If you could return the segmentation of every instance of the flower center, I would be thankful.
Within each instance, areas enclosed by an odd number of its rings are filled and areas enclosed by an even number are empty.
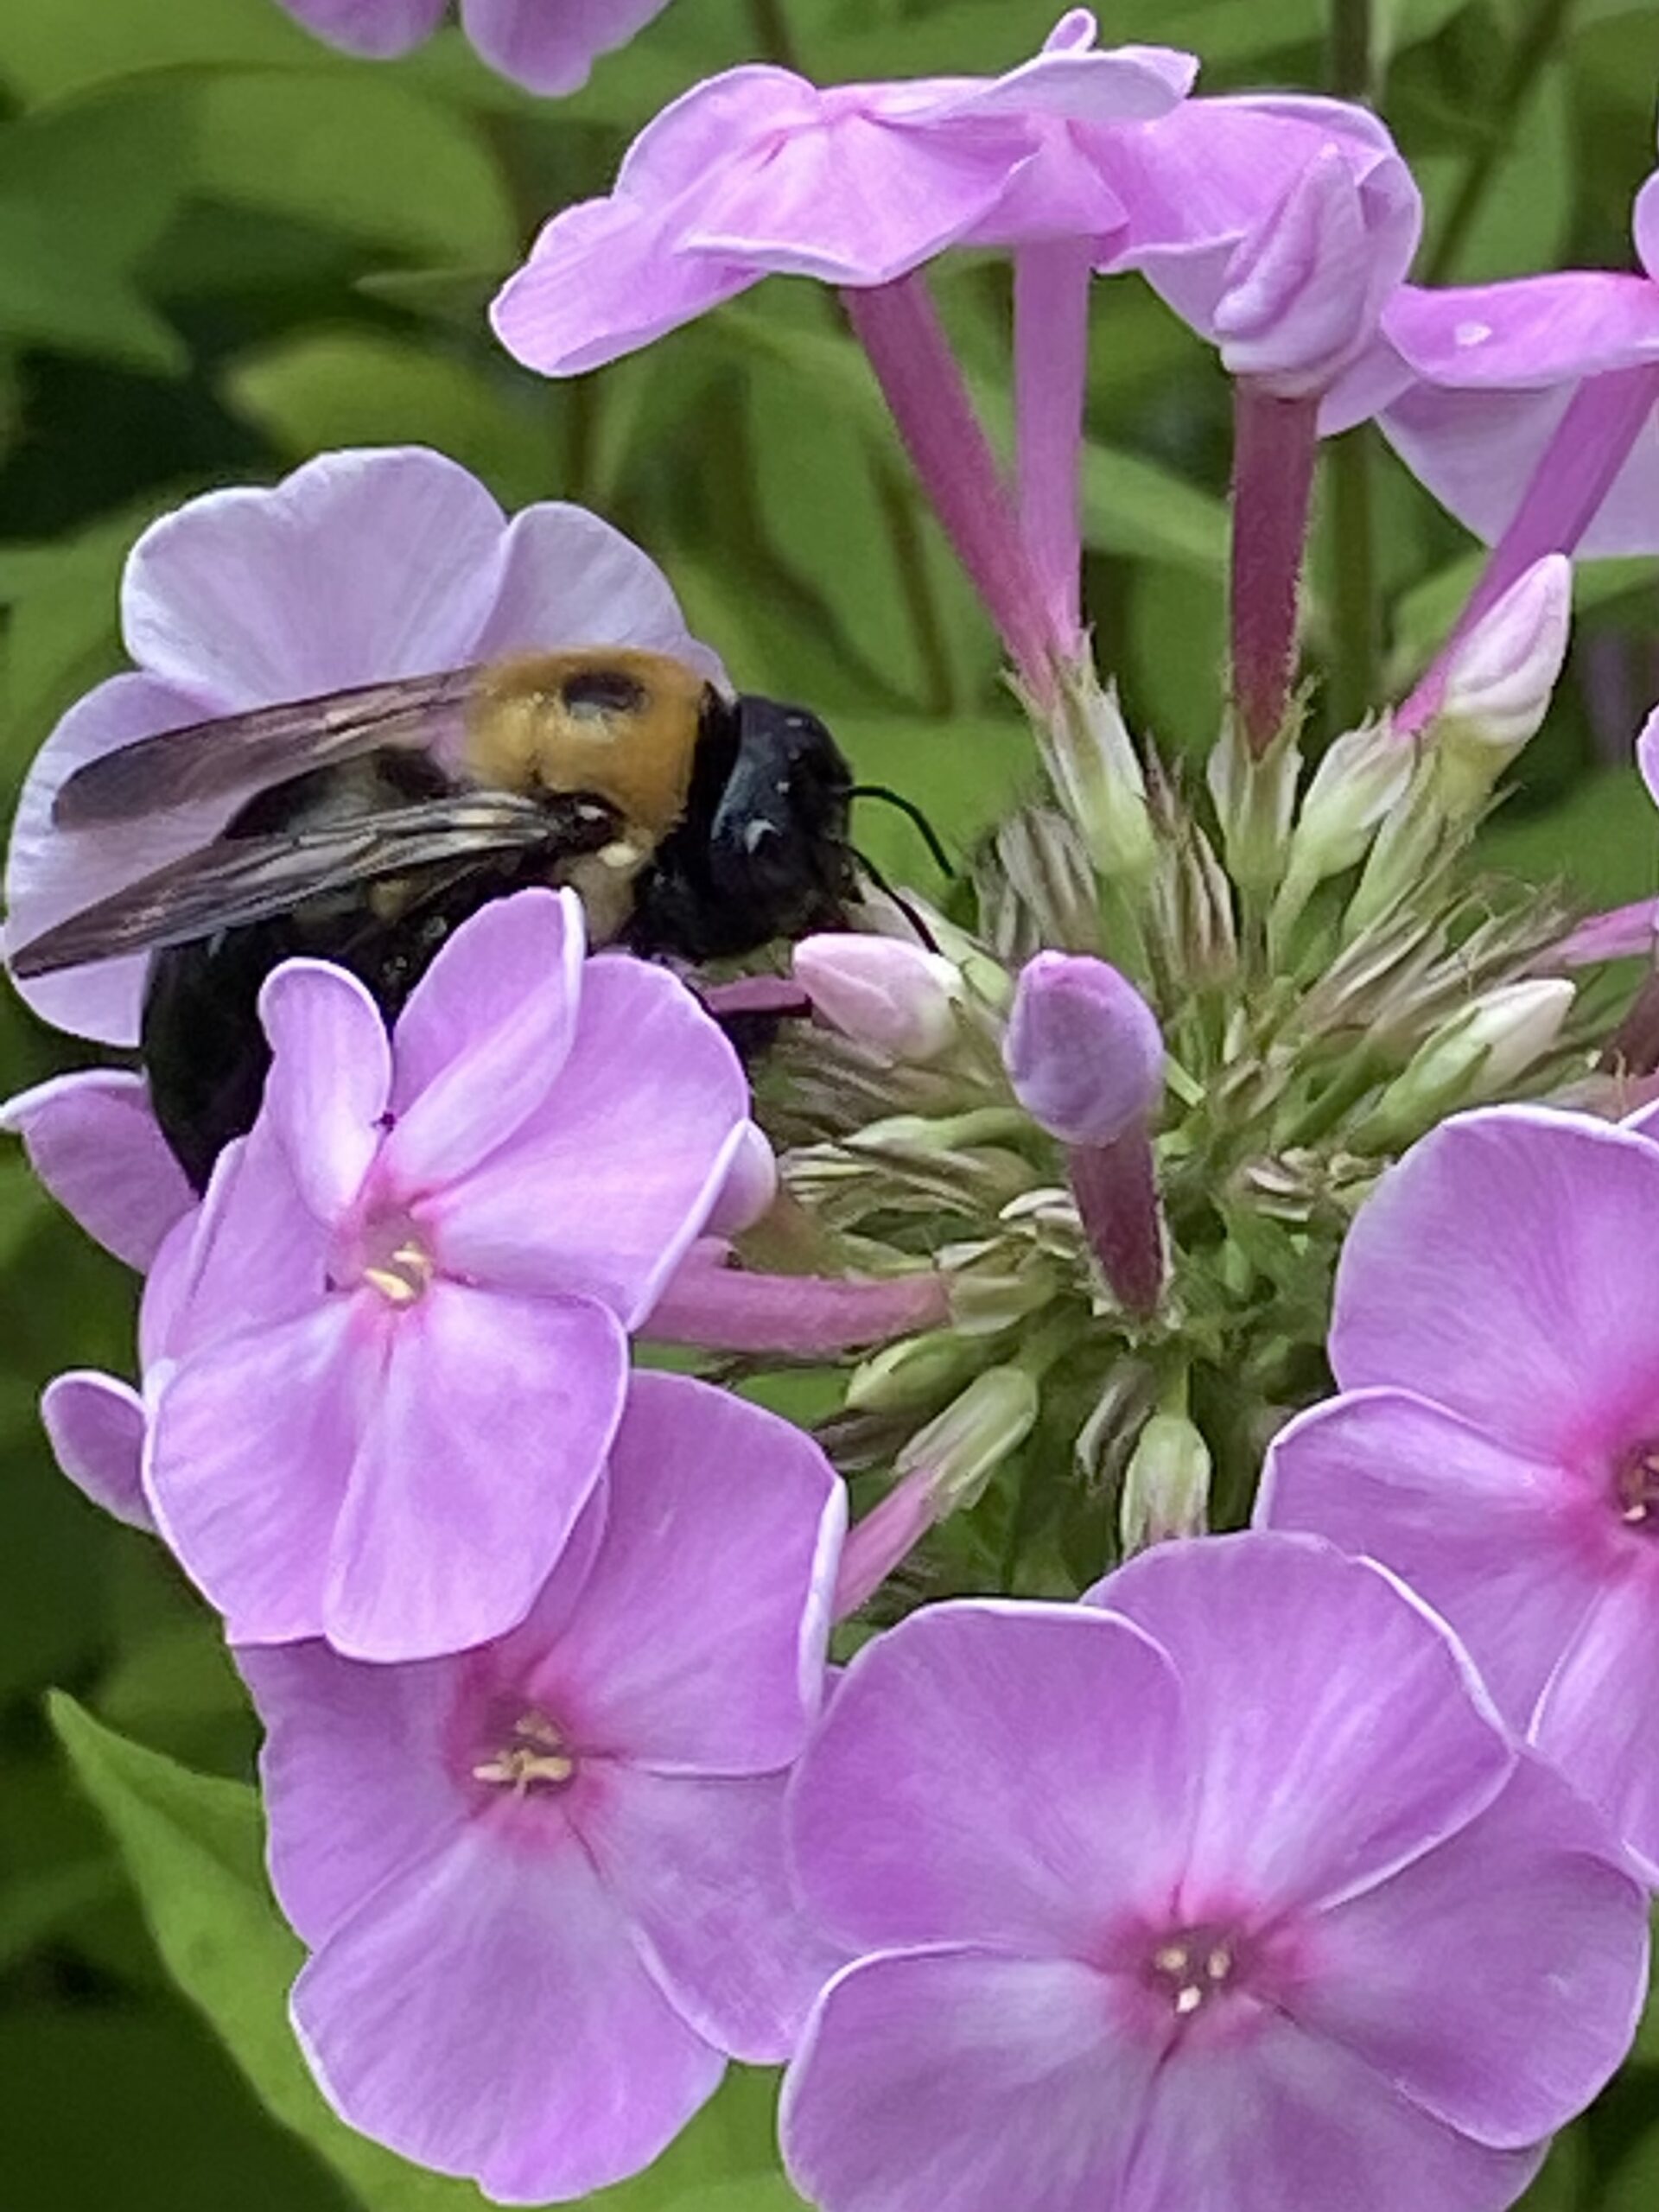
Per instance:
[[[1648,1527],[1659,1535],[1659,1524],[1654,1517],[1659,1513],[1659,1442],[1645,1441],[1633,1447],[1618,1469],[1615,1484],[1616,1500],[1622,1522],[1632,1527]]]
[[[365,1239],[360,1279],[373,1288],[394,1308],[404,1309],[416,1303],[424,1294],[436,1273],[436,1262],[412,1224],[404,1217],[374,1225]]]
[[[1159,1942],[1146,1960],[1146,1980],[1179,2018],[1189,2018],[1222,1995],[1234,1974],[1237,1965],[1236,1944],[1227,1930],[1200,1927],[1172,1932]]]
[[[576,1763],[556,1727],[541,1713],[533,1709],[523,1713],[511,1727],[505,1743],[471,1769],[474,1780],[510,1789],[519,1798],[566,1784],[575,1774]]]

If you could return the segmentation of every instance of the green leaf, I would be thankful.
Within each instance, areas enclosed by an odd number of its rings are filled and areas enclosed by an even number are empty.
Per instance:
[[[424,259],[509,269],[516,255],[518,228],[500,171],[475,125],[453,110],[378,73],[361,81],[334,73],[276,71],[208,78],[196,94],[199,190],[230,206],[275,212]]]
[[[1554,2138],[1542,2170],[1517,2206],[1516,2212],[1580,2212],[1580,2208],[1591,2201],[1586,2196],[1592,2168],[1585,2130],[1573,2126]]]
[[[30,102],[43,102],[130,75],[202,65],[330,64],[334,57],[270,0],[163,0],[162,5],[123,4],[121,0],[45,0],[45,3],[0,7],[0,73]]]
[[[1465,284],[1523,275],[1554,266],[1564,253],[1573,214],[1576,176],[1572,136],[1571,79],[1565,66],[1553,66],[1541,72],[1536,86],[1509,131],[1507,146],[1487,181],[1478,214],[1445,281]],[[1456,153],[1425,153],[1414,158],[1414,169],[1429,213],[1422,266],[1433,260],[1439,228],[1474,157],[1468,148]]]
[[[418,2170],[347,2129],[327,2108],[308,2073],[286,2019],[287,1993],[305,1954],[281,1918],[263,1874],[263,1827],[257,1795],[246,1785],[194,1772],[105,1728],[66,1694],[52,1694],[50,1716],[81,1783],[113,1834],[162,1958],[181,1988],[206,2015],[268,2109],[313,2146],[350,2186],[365,2212],[482,2212],[486,2202],[474,2186]],[[719,2094],[648,2173],[585,2200],[594,2212],[677,2212],[693,2191],[722,2192],[739,2181],[758,2186],[776,2177],[772,2126],[773,2076],[734,2067]],[[732,2197],[729,2212],[767,2212],[791,2201],[775,2191]],[[705,2212],[728,2212],[725,2198],[715,2194]]]
[[[860,780],[888,784],[921,808],[952,855],[963,855],[981,836],[1033,791],[1037,781],[1033,747],[1026,725],[1011,703],[1006,717],[964,716],[931,720],[847,715],[837,717],[836,729]],[[901,817],[874,803],[859,808],[857,840],[890,879],[937,896],[944,887],[914,830]]]
[[[1524,813],[1513,806],[1501,809],[1480,836],[1476,850],[1486,865],[1541,884],[1562,881],[1596,906],[1614,906],[1651,895],[1659,874],[1659,821],[1632,768],[1584,775],[1564,796],[1545,809]]]
[[[257,426],[285,456],[298,461],[318,450],[361,444],[417,442],[433,445],[477,474],[512,507],[553,494],[562,469],[557,429],[566,394],[521,380],[505,362],[478,364],[377,331],[306,331],[235,359],[222,378],[225,400],[232,411]]]

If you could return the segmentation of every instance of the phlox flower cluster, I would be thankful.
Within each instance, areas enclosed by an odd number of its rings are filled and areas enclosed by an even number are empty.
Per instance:
[[[294,2029],[321,2088],[352,2125],[505,2203],[571,2201],[648,2166],[738,2063],[782,2065],[781,2157],[822,2212],[1501,2212],[1624,2057],[1645,1996],[1648,1890],[1659,1881],[1659,1752],[1637,1679],[1659,1599],[1659,1342],[1631,1271],[1659,1203],[1651,984],[1610,1041],[1582,1011],[1579,970],[1653,942],[1654,906],[1590,920],[1477,879],[1467,848],[1500,776],[1542,722],[1567,647],[1573,554],[1654,549],[1652,278],[1568,273],[1449,294],[1410,285],[1420,198],[1383,124],[1341,102],[1195,94],[1192,56],[1102,46],[1081,9],[1004,76],[830,86],[756,65],[695,87],[640,134],[608,195],[555,213],[493,312],[507,348],[548,374],[590,370],[782,272],[838,289],[921,480],[1004,642],[1048,783],[971,852],[950,916],[875,889],[757,976],[715,978],[620,951],[570,884],[529,882],[442,932],[397,1007],[378,1005],[342,953],[274,964],[257,1001],[269,1068],[254,1123],[192,1179],[124,1067],[59,1077],[0,1109],[60,1203],[143,1278],[135,1380],[78,1370],[48,1385],[42,1415],[67,1477],[167,1548],[217,1611],[261,1719],[272,1885],[309,1955],[292,1995]],[[325,455],[272,488],[210,493],[145,532],[123,578],[129,670],[69,709],[26,782],[7,864],[8,950],[217,839],[258,785],[211,769],[214,717],[535,650],[639,646],[731,688],[646,554],[582,510],[543,504],[512,518],[439,454],[397,449]],[[1202,794],[1179,786],[1095,671],[1081,601],[1077,480],[1090,302],[1110,277],[1140,277],[1215,348],[1232,385],[1236,434],[1230,690]],[[1301,774],[1297,594],[1320,438],[1368,417],[1493,550],[1476,592],[1410,696],[1342,735]],[[1015,454],[994,452],[929,298],[925,264],[959,246],[1012,256]],[[558,90],[655,8],[464,0],[462,23],[497,67]],[[207,794],[126,825],[55,818],[73,771],[143,736],[188,728]],[[142,1040],[143,955],[23,982],[47,1020],[119,1048]],[[779,1360],[836,1367],[840,1406],[813,1436],[728,1388]],[[291,3],[322,35],[382,54],[417,42],[438,5]],[[754,1087],[722,1023],[760,1014],[777,1032]],[[642,1364],[639,1344],[719,1356],[721,1383]],[[1649,181],[1635,216],[1644,265],[1656,237]]]

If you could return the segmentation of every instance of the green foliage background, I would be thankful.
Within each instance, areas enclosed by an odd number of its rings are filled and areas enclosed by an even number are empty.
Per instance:
[[[1001,68],[1033,49],[1058,0],[681,0],[570,101],[542,105],[495,80],[452,32],[400,65],[354,64],[312,41],[266,0],[0,0],[0,778],[9,796],[58,712],[120,661],[114,598],[124,550],[146,519],[213,483],[272,477],[316,449],[351,442],[430,442],[476,469],[509,505],[556,495],[597,505],[652,550],[744,685],[809,699],[833,719],[863,769],[909,791],[957,841],[996,814],[1030,767],[984,624],[907,480],[861,359],[822,294],[781,282],[639,357],[570,385],[543,385],[493,349],[480,307],[542,215],[607,185],[625,139],[677,91],[736,60],[792,57],[821,79]],[[250,1722],[209,1621],[143,1540],[102,1522],[53,1471],[34,1414],[40,1384],[66,1365],[130,1365],[132,1282],[59,1218],[10,1154],[0,1164],[0,2190],[8,2211],[459,2212],[476,2194],[416,2175],[329,2121],[285,2037],[281,1996],[297,1955],[262,1891]],[[1571,261],[1627,265],[1630,195],[1652,164],[1659,16],[1652,0],[1375,0],[1372,86],[1426,189],[1431,225],[1420,272],[1471,281]],[[1127,282],[1098,292],[1087,483],[1090,605],[1135,723],[1195,752],[1214,734],[1223,622],[1227,396],[1214,360],[1145,293]],[[1587,569],[1570,677],[1520,793],[1490,836],[1494,859],[1613,904],[1659,882],[1659,837],[1627,765],[1630,734],[1659,690],[1659,603],[1651,563]],[[1370,505],[1375,589],[1364,593],[1353,498],[1323,505],[1308,625],[1326,732],[1356,703],[1370,649],[1352,613],[1370,598],[1377,673],[1396,689],[1455,606],[1471,570],[1467,543],[1364,433],[1336,465]],[[1106,0],[1103,35],[1185,43],[1204,58],[1205,89],[1332,83],[1327,0]],[[661,2168],[605,2200],[623,2212],[773,2212],[792,2200],[766,2169],[769,2084],[741,2078]],[[1560,2148],[1531,2201],[1561,2212],[1632,2212],[1659,2201],[1659,2036]],[[968,259],[938,271],[940,297],[994,424],[1005,422],[1006,271]],[[0,1004],[0,1093],[72,1063],[76,1052]],[[868,827],[877,859],[925,884],[926,867],[899,825]]]

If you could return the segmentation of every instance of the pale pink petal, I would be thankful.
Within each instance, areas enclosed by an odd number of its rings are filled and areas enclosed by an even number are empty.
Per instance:
[[[943,1603],[915,1613],[861,1649],[842,1679],[792,1784],[789,1815],[798,1873],[810,1902],[833,1933],[867,1946],[980,1941],[1050,1955],[1091,1953],[1109,1925],[1128,1913],[1165,1910],[1181,1867],[1192,1807],[1179,1694],[1169,1662],[1139,1630],[1084,1609],[994,1599]]]
[[[265,1729],[259,1772],[270,1821],[270,1872],[283,1911],[308,1945],[315,1949],[384,1882],[458,1835],[475,1807],[452,1771],[445,1729],[453,1700],[454,1662],[441,1660],[371,1668],[342,1657],[319,1641],[242,1649],[234,1654]]]
[[[1344,1389],[1392,1385],[1432,1399],[1525,1453],[1583,1467],[1642,1435],[1659,1395],[1659,1303],[1630,1294],[1633,1258],[1659,1243],[1659,1154],[1649,1141],[1597,1121],[1533,1107],[1507,1107],[1461,1116],[1430,1135],[1383,1178],[1349,1233],[1338,1276],[1330,1357]]]
[[[582,989],[584,931],[581,904],[575,893],[531,889],[484,906],[442,948],[399,1019],[396,1034],[395,1127],[385,1145],[383,1172],[390,1185],[409,1198],[457,1180],[512,1138],[556,1083],[575,1034]]]
[[[67,834],[54,825],[51,812],[58,791],[77,767],[152,734],[189,725],[225,708],[218,698],[162,683],[149,674],[130,672],[111,677],[86,694],[64,715],[29,768],[13,821],[6,864],[6,947],[9,956],[50,927],[200,844],[216,833],[234,810],[235,798]],[[40,1018],[73,1033],[124,1046],[137,1045],[148,956],[140,954],[14,983]]]
[[[321,1633],[328,1535],[344,1496],[352,1450],[354,1348],[351,1340],[351,1300],[333,1298],[289,1321],[217,1343],[180,1363],[160,1393],[151,1429],[146,1484],[160,1530],[192,1577],[226,1619],[231,1640],[245,1643],[285,1642]]]
[[[1242,1892],[1259,1905],[1307,1906],[1354,1893],[1381,1880],[1462,1827],[1499,1792],[1516,1756],[1465,1656],[1440,1622],[1385,1573],[1309,1537],[1255,1532],[1162,1543],[1124,1565],[1090,1592],[1090,1601],[1133,1620],[1166,1650],[1180,1681],[1198,1796],[1181,1892],[1181,1909],[1197,1918],[1226,1907]]]
[[[1659,806],[1659,709],[1656,709],[1647,718],[1637,739],[1636,747],[1637,762],[1649,798]]]
[[[773,1148],[757,1123],[744,1122],[723,1184],[703,1226],[708,1236],[716,1238],[735,1237],[754,1225],[771,1210],[779,1192],[779,1169]]]
[[[741,1775],[781,1768],[798,1752],[821,1694],[829,1601],[845,1516],[843,1488],[814,1442],[792,1425],[741,1399],[688,1378],[643,1372],[635,1376],[610,1455],[612,1476],[607,1538],[563,1638],[550,1650],[539,1672],[549,1701],[579,1742],[638,1764]]]
[[[1456,2208],[1456,2212],[1502,2212],[1519,2197],[1542,2159],[1544,2145],[1527,2151],[1487,2149],[1430,2117],[1363,2063],[1287,2018],[1239,1999],[1234,2017],[1219,2020],[1214,2036],[1192,2037],[1157,2074],[1131,2170],[1111,2212],[1287,2212],[1292,2207],[1332,2212],[1430,2212],[1430,2208]]]
[[[1357,1392],[1309,1410],[1277,1435],[1270,1450],[1256,1511],[1257,1525],[1310,1531],[1388,1567],[1454,1626],[1510,1725],[1524,1732],[1543,1683],[1602,1587],[1624,1531],[1601,1494],[1590,1495],[1559,1466],[1536,1462],[1427,1402],[1393,1390]]]
[[[626,1341],[609,1313],[585,1300],[522,1298],[439,1280],[407,1311],[378,1313],[367,1325],[383,1334],[383,1366],[362,1385],[349,1487],[329,1551],[321,1630],[341,1653],[381,1662],[458,1651],[500,1635],[524,1618],[601,1474],[626,1387]],[[353,1301],[361,1313],[379,1302],[367,1292]],[[366,1365],[371,1347],[359,1339],[357,1356]]]
[[[87,1370],[59,1375],[48,1384],[41,1400],[41,1416],[60,1469],[93,1503],[127,1525],[153,1532],[156,1524],[143,1488],[142,1468],[146,1420],[143,1400],[130,1386],[111,1376]]]
[[[1335,2041],[1437,2119],[1495,2148],[1523,2149],[1564,2124],[1593,2100],[1625,2056],[1646,1994],[1647,1900],[1632,1875],[1609,1862],[1613,1841],[1556,1774],[1529,1758],[1498,1800],[1461,1833],[1384,1885],[1322,1916],[1313,1940],[1317,1966],[1283,2002],[1298,2022]]]
[[[149,526],[127,562],[122,596],[124,633],[132,658],[165,681],[219,698],[227,710],[307,697],[334,689],[454,668],[470,660],[498,586],[505,518],[485,487],[457,464],[421,447],[335,451],[308,461],[272,489],[240,488],[208,493]]]
[[[1599,1809],[1659,1884],[1659,1716],[1647,1691],[1659,1629],[1659,1558],[1643,1556],[1620,1579],[1610,1584],[1562,1657],[1540,1701],[1532,1734],[1540,1749]]]
[[[185,1248],[175,1255],[175,1271],[169,1292],[168,1349],[178,1353],[308,1313],[328,1293],[331,1254],[329,1230],[307,1209],[273,1122],[263,1116],[245,1138],[234,1141],[221,1152]]]
[[[817,1993],[845,1959],[830,1948],[791,1887],[784,1847],[784,1775],[725,1778],[668,1777],[616,1767],[605,1773],[591,1796],[573,1806],[571,1816],[607,1888],[634,1925],[649,1965],[681,2016],[719,2050],[753,2063],[778,2063],[791,2056]]]
[[[365,985],[344,969],[315,960],[287,961],[267,978],[259,994],[259,1014],[273,1052],[272,1065],[266,1079],[264,1108],[306,1207],[321,1224],[336,1224],[350,1208],[378,1150],[391,1081],[391,1052],[382,1014]]]
[[[447,0],[279,0],[287,11],[324,40],[346,50],[374,60],[400,55],[429,37],[442,19]]]
[[[1073,1960],[1029,1960],[963,1949],[890,1954],[858,1961],[830,1985],[786,2077],[779,2125],[785,2161],[791,2180],[823,2212],[890,2212],[929,2206],[962,2212],[1115,2212],[1161,2053],[1157,2041],[1115,2034],[1113,1984]],[[1179,2195],[1161,2202],[1158,2212],[1192,2212]]]
[[[668,578],[641,549],[597,515],[567,503],[539,503],[515,516],[507,529],[497,595],[479,640],[480,657],[614,645],[657,652],[689,663],[723,689],[730,689],[716,655],[691,638]]]
[[[594,59],[624,45],[665,8],[668,0],[462,0],[461,16],[467,35],[486,61],[503,74],[543,95],[561,95],[575,91],[587,81]]]
[[[55,1077],[0,1105],[0,1128],[21,1136],[35,1176],[86,1232],[128,1265],[141,1270],[149,1267],[166,1235],[194,1206],[194,1198],[150,1110],[148,1087],[141,1075],[118,1070],[92,1070]]]
[[[474,2178],[499,2202],[537,2204],[580,2197],[645,2167],[715,2090],[725,2062],[677,2016],[638,1958],[628,1927],[572,1836],[550,1827],[533,1854],[503,1840],[487,1819],[385,1885],[327,1940],[301,1975],[292,1999],[295,2021],[325,2092],[349,2123],[426,2168]]]
[[[421,1211],[448,1266],[483,1281],[526,1289],[569,1292],[601,1300],[631,1329],[642,1319],[717,1199],[748,1115],[748,1085],[732,1046],[690,993],[666,971],[632,959],[590,961],[583,980],[581,1020],[569,1055],[543,1106],[471,1174],[435,1192]]]
[[[1048,113],[1074,122],[1100,124],[1147,121],[1167,113],[1190,89],[1199,67],[1194,55],[1163,47],[1128,45],[1104,51],[1093,50],[1094,19],[1086,10],[1076,10],[1059,22],[1039,54],[995,79],[950,80],[894,87],[893,111],[928,123],[1001,115],[1020,118]],[[1088,25],[1087,37],[1065,35],[1072,24]]]
[[[1659,287],[1637,275],[1608,270],[1564,270],[1468,288],[1399,286],[1383,318],[1387,336],[1412,370],[1429,385],[1491,394],[1546,391],[1659,358]]]

